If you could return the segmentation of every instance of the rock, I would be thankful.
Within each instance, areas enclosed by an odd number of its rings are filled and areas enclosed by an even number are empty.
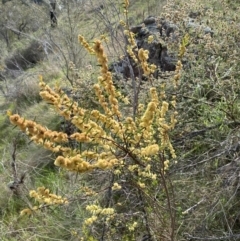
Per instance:
[[[190,18],[194,18],[194,19],[201,15],[201,12],[199,11],[193,12],[195,11],[191,11],[189,15]]]
[[[137,37],[143,37],[149,34],[149,30],[148,29],[144,27],[145,28],[141,28],[139,32],[136,34],[138,34]]]
[[[176,69],[176,65],[177,59],[168,55],[168,51],[166,46],[162,47],[161,54],[160,58],[161,68],[163,71],[175,71]]]
[[[130,30],[132,32],[135,34],[139,32],[142,28],[142,25],[136,25],[138,26],[131,27]]]
[[[135,34],[135,40],[138,47],[134,50],[137,58],[137,51],[142,48],[149,51],[149,56],[148,63],[157,65],[157,70],[154,74],[155,78],[158,74],[159,70],[164,71],[175,71],[177,59],[176,56],[169,54],[167,47],[169,43],[177,40],[179,27],[176,24],[166,20],[167,19],[161,19],[153,16],[149,16],[141,23],[137,25],[130,28],[130,31]],[[129,55],[125,55],[121,60],[113,63],[112,64],[109,69],[118,74],[116,75],[121,75],[125,78],[134,77],[142,77],[142,71],[140,67],[133,61]],[[191,11],[189,16],[184,22],[186,29],[190,29],[193,33],[201,30],[203,34],[209,34],[213,37],[214,32],[208,25],[201,22],[198,17],[205,13],[198,11]],[[191,67],[187,60],[184,60],[183,63],[185,67]],[[148,40],[149,36],[153,36],[151,43]]]
[[[210,34],[212,38],[214,33],[210,27],[206,26],[204,29],[204,33],[206,34]]]
[[[162,24],[162,35],[161,33],[162,37],[164,35],[163,33],[163,29],[165,33],[167,37],[168,37],[177,30],[178,30],[178,28],[175,24],[167,22],[168,21],[163,21]]]
[[[156,22],[156,18],[151,16],[150,16],[147,18],[142,22],[146,25],[153,24]]]
[[[208,26],[198,22],[194,19],[192,18],[190,18],[185,21],[185,26],[189,29],[195,29],[193,30],[200,28],[201,28],[204,33],[206,34],[210,34],[212,37],[214,33],[214,31]]]
[[[141,24],[134,26],[130,29],[135,35],[135,39],[138,49],[142,48],[149,51],[149,57],[148,62],[151,64],[155,64],[158,68],[158,70],[154,74],[155,78],[158,74],[159,68],[161,71],[174,71],[176,68],[175,63],[176,65],[176,59],[168,54],[167,47],[167,43],[164,47],[160,41],[163,36],[161,36],[161,31],[163,27],[167,36],[170,36],[177,28],[176,24],[169,23],[165,21],[160,22],[158,18],[150,16],[144,20]],[[142,71],[140,67],[132,60],[130,56],[127,55],[122,59],[118,61],[111,64],[109,70],[113,72],[118,76],[119,74],[126,78],[131,78],[133,73],[135,78],[143,75]],[[154,37],[152,42],[147,41],[150,35]]]
[[[186,28],[191,28],[195,29],[200,27],[201,25],[199,23],[195,22],[195,19],[191,18],[190,18],[186,20],[185,23]]]

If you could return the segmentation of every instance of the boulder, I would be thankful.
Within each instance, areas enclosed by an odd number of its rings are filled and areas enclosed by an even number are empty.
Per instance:
[[[177,26],[173,24],[169,23],[156,17],[150,16],[144,20],[141,24],[131,27],[129,30],[135,34],[135,39],[138,49],[142,48],[149,51],[149,58],[148,62],[151,64],[155,64],[159,69],[153,74],[156,76],[158,75],[158,71],[174,71],[176,67],[176,63],[177,59],[173,56],[168,53],[167,45],[163,44],[164,41],[160,41],[166,36],[168,37],[177,30]],[[136,65],[129,55],[126,55],[120,60],[111,64],[109,70],[121,75],[125,78],[130,78],[134,73],[134,77],[138,77],[142,75],[142,72],[140,67]],[[149,36],[153,36],[153,41],[151,42],[148,40]]]
[[[148,61],[150,64],[154,64],[158,67],[154,75],[155,77],[158,76],[159,71],[165,72],[166,71],[175,71],[176,67],[177,57],[177,53],[173,54],[169,53],[168,49],[167,47],[169,43],[177,40],[178,36],[179,27],[175,24],[164,19],[156,17],[150,16],[141,23],[137,25],[130,28],[130,30],[135,36],[135,40],[137,47],[134,51],[135,51],[137,57],[137,51],[142,48],[149,51],[149,57]],[[141,69],[131,58],[128,54],[118,61],[113,63],[110,68],[110,71],[114,71],[116,73],[121,75],[125,78],[136,77],[141,77],[143,73],[142,73]],[[188,31],[202,31],[203,34],[210,34],[212,37],[214,33],[210,27],[201,22],[198,18],[202,14],[199,12],[190,12],[189,17],[184,21],[185,29]],[[153,36],[153,41],[149,41],[149,36]],[[184,62],[184,66],[188,66],[186,59]]]

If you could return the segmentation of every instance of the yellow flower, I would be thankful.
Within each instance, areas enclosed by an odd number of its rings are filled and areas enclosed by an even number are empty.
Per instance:
[[[61,167],[66,165],[66,162],[64,157],[62,156],[58,156],[55,161],[54,164],[54,165],[59,166]]]
[[[141,149],[141,154],[145,156],[156,155],[159,151],[159,146],[156,144],[152,144],[154,145],[150,145],[146,147]]]
[[[139,187],[144,189],[146,186],[145,184],[139,181],[138,183]]]
[[[155,103],[154,102],[150,102],[148,105],[147,109],[144,114],[144,115],[141,120],[142,124],[142,126],[146,127],[149,126],[150,122],[153,120],[155,111],[157,107]]]
[[[169,160],[165,160],[164,163],[164,170],[168,170],[169,166]]]
[[[121,189],[121,185],[117,184],[119,183],[114,183],[112,187],[112,190],[120,190]]]
[[[28,215],[28,216],[32,214],[32,210],[27,208],[28,209],[24,209],[20,212],[20,216]]]
[[[124,6],[126,9],[129,5],[129,0],[124,0]]]
[[[161,117],[163,118],[168,110],[168,108],[169,104],[165,101],[163,101],[161,109]]]
[[[101,210],[101,214],[104,215],[112,215],[114,213],[114,209],[112,208],[105,208]]]
[[[99,159],[97,163],[96,162],[96,167],[103,169],[105,169],[109,167],[108,161],[104,159]]]
[[[128,227],[129,231],[134,231],[137,226],[137,224],[139,223],[135,222],[133,224]]]
[[[119,21],[119,22],[122,26],[126,26],[126,23],[122,20]]]
[[[85,225],[90,225],[97,220],[97,216],[93,215],[92,217],[87,219],[84,221]]]
[[[36,191],[34,190],[30,190],[29,195],[31,197],[36,198],[38,195]]]
[[[153,35],[150,35],[148,38],[148,43],[152,43],[154,39]]]

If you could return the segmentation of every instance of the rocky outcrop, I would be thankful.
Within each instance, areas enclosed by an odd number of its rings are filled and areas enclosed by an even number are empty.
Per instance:
[[[130,31],[135,34],[135,38],[136,44],[138,49],[142,48],[149,51],[149,58],[148,62],[151,64],[155,64],[158,68],[154,74],[156,77],[160,71],[164,72],[167,71],[175,71],[176,67],[177,57],[177,53],[173,54],[169,52],[167,46],[169,42],[178,41],[178,32],[179,28],[177,25],[163,19],[151,16],[148,16],[141,24],[131,27]],[[127,55],[119,61],[115,62],[111,65],[110,70],[122,75],[125,79],[133,76],[138,77],[142,75],[142,72],[140,67],[136,65],[129,55]],[[201,23],[199,23],[197,18],[200,13],[198,12],[191,12],[188,19],[186,19],[184,24],[186,31],[194,31],[200,29],[205,34],[209,34],[213,37],[213,32],[211,28]],[[153,41],[149,43],[149,36],[153,36]],[[187,67],[186,62],[188,61],[184,61]]]
[[[164,45],[160,40],[173,34],[177,27],[176,25],[168,23],[156,17],[151,16],[147,18],[140,24],[131,28],[130,31],[135,34],[135,39],[138,49],[142,48],[149,51],[149,58],[148,62],[151,64],[155,64],[158,68],[154,75],[158,75],[158,71],[174,71],[176,67],[176,58],[168,53],[167,45]],[[131,70],[135,77],[139,77],[142,73],[140,68],[135,64],[131,57],[127,55],[124,58],[117,62],[115,62],[111,65],[110,70],[123,75],[124,78],[128,78],[131,77]],[[153,36],[153,41],[149,42],[149,36]]]

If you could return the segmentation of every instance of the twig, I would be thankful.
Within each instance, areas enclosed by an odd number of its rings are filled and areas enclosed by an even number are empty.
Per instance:
[[[198,207],[201,203],[205,201],[205,198],[202,199],[197,203],[183,212],[181,213],[185,215],[188,214]]]
[[[114,178],[115,178],[113,173],[111,173],[110,182],[110,184],[108,188],[107,195],[107,200],[106,207],[107,209],[110,205],[110,204],[112,197],[112,187],[114,182]],[[105,240],[105,235],[107,226],[106,223],[106,217],[103,224],[103,226],[101,238],[100,240],[103,241]]]
[[[13,151],[11,157],[12,155],[12,160],[11,165],[13,173],[13,181],[9,182],[8,185],[9,189],[15,194],[18,195],[19,187],[20,185],[24,183],[25,173],[23,173],[18,179],[16,164],[16,157],[17,143],[16,138],[13,142]]]

